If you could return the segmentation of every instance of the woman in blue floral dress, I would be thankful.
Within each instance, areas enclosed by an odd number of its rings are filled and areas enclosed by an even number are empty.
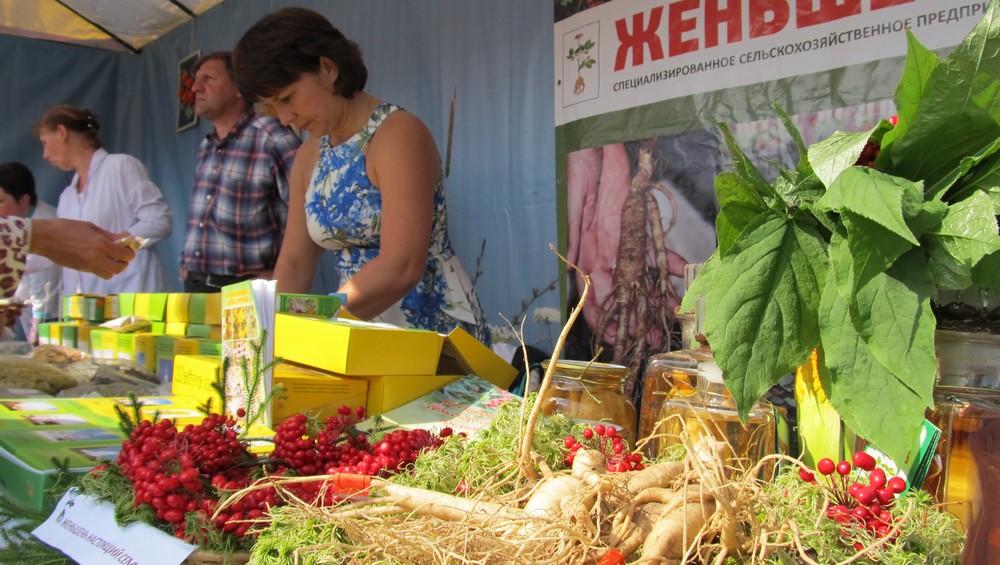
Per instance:
[[[298,152],[292,170],[288,223],[275,271],[278,292],[309,292],[320,257],[325,250],[334,250],[349,313],[360,318],[445,332],[459,325],[488,345],[490,337],[471,281],[464,271],[448,237],[444,191],[439,153],[427,127],[413,114],[378,99],[363,90],[368,76],[358,48],[318,13],[304,8],[286,8],[266,16],[245,33],[234,50],[235,73],[242,92],[270,104],[281,121],[310,133]]]

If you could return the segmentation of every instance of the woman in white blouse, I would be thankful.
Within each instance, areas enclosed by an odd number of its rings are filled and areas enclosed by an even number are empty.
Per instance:
[[[35,126],[35,133],[43,145],[43,157],[58,169],[75,172],[71,184],[62,191],[57,207],[57,217],[91,222],[119,237],[133,236],[147,240],[125,271],[107,280],[91,274],[69,269],[62,270],[63,295],[81,293],[107,295],[125,292],[168,292],[171,287],[154,244],[170,235],[172,228],[172,214],[159,189],[151,180],[144,165],[134,157],[124,154],[111,154],[104,150],[98,132],[99,124],[92,112],[69,105],[59,105],[46,112]]]

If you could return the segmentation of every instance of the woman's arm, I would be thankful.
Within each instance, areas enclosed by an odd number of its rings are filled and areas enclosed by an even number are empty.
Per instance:
[[[343,283],[339,291],[346,293],[349,312],[363,319],[373,319],[401,299],[419,282],[426,269],[433,219],[433,205],[434,189],[441,176],[440,157],[433,138],[426,126],[414,115],[404,111],[396,111],[389,116],[378,129],[371,141],[367,153],[368,173],[375,187],[381,191],[383,209],[379,255],[363,266],[350,280]]]
[[[130,156],[123,161],[120,171],[121,185],[125,193],[124,198],[128,202],[130,211],[133,217],[132,222],[127,231],[131,234],[149,240],[148,245],[152,245],[169,236],[172,231],[172,211],[163,199],[162,193],[156,184],[152,182],[145,167],[136,159]]]
[[[309,183],[312,171],[319,157],[318,139],[312,137],[300,147],[292,165],[290,180],[289,209],[281,248],[274,270],[277,291],[285,293],[308,293],[311,289],[317,265],[324,250],[311,239],[306,225],[305,202],[305,193]]]
[[[127,247],[116,242],[114,235],[88,222],[65,219],[38,219],[30,221],[30,233],[27,251],[47,257],[58,264],[72,269],[94,273],[102,278],[107,279],[123,271],[135,256],[134,252]]]

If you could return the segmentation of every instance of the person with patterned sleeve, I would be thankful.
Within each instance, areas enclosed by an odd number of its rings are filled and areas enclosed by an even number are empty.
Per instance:
[[[104,279],[108,279],[122,272],[135,257],[135,252],[127,246],[117,242],[114,235],[88,222],[65,219],[43,219],[35,220],[18,217],[0,217],[0,297],[8,298],[14,294],[20,282],[24,270],[27,253],[32,253],[43,256],[62,266],[92,273]]]
[[[289,191],[288,174],[301,140],[292,129],[284,126],[274,117],[257,114],[236,86],[230,52],[215,52],[198,59],[194,68],[195,114],[213,123],[213,128],[199,145],[193,191],[190,203],[185,241],[180,261],[180,272],[186,292],[218,292],[221,286],[253,278],[271,278],[282,240],[287,215]]]

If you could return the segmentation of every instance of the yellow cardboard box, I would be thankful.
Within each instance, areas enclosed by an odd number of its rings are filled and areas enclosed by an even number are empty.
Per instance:
[[[189,306],[191,294],[186,293],[168,293],[167,298],[165,316],[165,321],[169,323],[172,322],[181,322],[185,323],[189,321]]]
[[[120,299],[119,295],[109,295],[105,297],[104,310],[104,319],[111,320],[120,317]]]
[[[208,293],[205,298],[204,324],[221,326],[222,322],[222,308],[221,293]]]
[[[444,340],[436,374],[429,376],[404,376],[396,375],[351,377],[367,380],[369,391],[366,409],[369,416],[380,414],[404,405],[424,395],[444,387],[468,375],[473,374],[489,381],[503,390],[510,386],[517,374],[517,369],[501,358],[488,347],[460,328],[455,328]]]
[[[118,338],[119,333],[109,329],[97,327],[91,330],[90,337],[91,356],[94,361],[114,361],[117,357]]]
[[[408,403],[426,394],[439,389],[459,379],[464,375],[381,375],[377,376],[352,376],[348,378],[367,381],[368,391],[366,405],[366,412],[368,416],[378,415]]]
[[[163,334],[183,337],[187,335],[188,327],[188,322],[170,321],[166,321]]]
[[[165,321],[166,306],[168,293],[135,293],[134,311],[134,315],[145,318],[152,321]]]
[[[133,342],[133,358],[136,364],[144,368],[151,373],[155,374],[157,369],[156,354],[156,334],[150,332],[134,333]]]
[[[297,413],[308,413],[323,419],[327,416],[336,414],[340,405],[355,407],[365,405],[367,390],[366,381],[316,371],[280,362],[272,370],[272,389],[280,385],[284,391],[271,404],[271,421],[276,424]],[[189,397],[203,404],[210,398],[217,407],[220,401],[213,385],[219,377],[222,362],[220,356],[200,355],[175,355],[174,360],[173,380],[171,391],[173,395]]]
[[[177,337],[164,334],[159,336],[159,334],[154,337],[156,356],[156,368],[155,372],[159,377],[161,383],[168,383],[172,381],[174,352],[174,347]]]
[[[344,375],[435,375],[444,337],[432,331],[399,328],[383,324],[376,324],[339,319],[333,320],[298,316],[285,313],[276,313],[274,329],[274,357],[333,373]]]
[[[275,425],[298,413],[306,413],[314,415],[322,421],[328,416],[336,415],[339,407],[345,405],[353,408],[366,405],[368,389],[366,380],[349,378],[293,365],[286,363],[279,363],[273,367],[272,380],[272,387],[281,386],[284,390],[272,403],[271,421]]]
[[[115,353],[115,359],[119,360],[130,361],[134,361],[134,339],[136,334],[132,333],[117,333],[116,337],[117,337]]]
[[[171,385],[171,394],[191,398],[200,403],[205,403],[208,399],[212,400],[214,406],[219,407],[222,403],[212,385],[218,380],[222,362],[221,356],[197,355],[180,354],[173,357],[173,379]]]
[[[517,369],[467,332],[457,326],[453,331],[448,334],[443,343],[441,356],[436,373],[440,375],[449,374],[457,374],[463,376],[470,374],[474,374],[487,380],[502,389],[507,389],[517,376]]]
[[[84,353],[91,354],[91,332],[98,326],[84,325],[80,325],[77,329],[77,348]]]
[[[64,347],[78,348],[79,333],[78,328],[82,326],[83,322],[78,320],[67,322],[54,322],[41,324],[47,328],[47,337],[44,332],[40,332],[39,337],[40,344],[58,345]]]

